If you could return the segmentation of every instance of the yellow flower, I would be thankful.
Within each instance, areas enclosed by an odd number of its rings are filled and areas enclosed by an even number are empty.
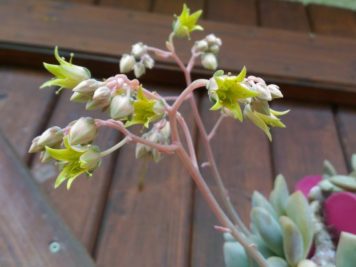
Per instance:
[[[192,14],[190,14],[190,9],[186,6],[188,5],[184,4],[183,9],[180,15],[181,16],[176,17],[176,19],[173,24],[173,31],[176,37],[186,37],[190,38],[190,33],[197,30],[202,31],[203,27],[199,25],[197,25],[198,20],[202,14],[202,10],[197,11]]]

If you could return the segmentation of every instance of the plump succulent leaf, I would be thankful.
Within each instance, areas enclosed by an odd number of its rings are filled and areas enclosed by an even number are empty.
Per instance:
[[[323,170],[324,176],[326,176],[330,177],[336,175],[337,175],[337,173],[334,167],[331,163],[330,161],[326,160],[324,162]]]
[[[333,184],[344,189],[348,191],[356,191],[356,179],[352,177],[343,175],[336,175],[332,177],[331,176],[330,180]]]
[[[288,187],[283,175],[282,176],[281,174],[276,177],[273,190],[270,194],[269,198],[272,205],[277,212],[279,216],[285,215],[286,213],[286,207],[287,203],[286,199],[288,199],[289,195]]]
[[[351,158],[351,163],[353,171],[356,171],[356,154],[353,154]]]
[[[303,257],[305,258],[309,252],[310,248],[311,248],[314,232],[312,220],[312,213],[309,205],[307,201],[302,192],[298,191],[290,196],[287,202],[286,212],[288,217],[296,224],[300,231],[302,235],[303,243]]]
[[[342,232],[341,235],[338,245],[337,249],[336,258],[336,266],[339,267],[353,267],[355,266],[356,258],[356,235],[350,234],[351,233]]]
[[[251,216],[251,220],[258,232],[261,237],[267,246],[275,253],[279,256],[283,256],[283,243],[282,230],[278,222],[273,216],[269,214],[269,212],[264,209],[260,207],[252,208]]]
[[[223,247],[225,266],[228,267],[249,267],[249,259],[243,247],[237,242],[232,241],[234,242],[225,242]]]
[[[252,197],[252,207],[260,207],[266,210],[267,211],[278,221],[278,216],[275,210],[268,200],[260,193],[258,191],[254,191]]]
[[[282,258],[273,256],[274,257],[270,257],[267,259],[268,267],[288,267],[288,263]]]
[[[259,235],[254,235],[254,234],[250,236],[249,239],[251,242],[251,243],[255,244],[259,252],[266,258],[268,258],[275,255],[275,253],[268,248],[268,247]]]
[[[304,253],[303,238],[301,232],[295,223],[289,218],[285,216],[280,217],[280,222],[282,226],[283,232],[283,246],[285,257],[288,263],[292,266],[296,266],[300,261],[304,259]]]

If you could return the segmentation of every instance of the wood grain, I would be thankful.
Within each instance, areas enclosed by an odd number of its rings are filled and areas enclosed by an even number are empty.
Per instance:
[[[84,244],[88,251],[92,251],[96,240],[97,233],[105,203],[109,184],[110,184],[112,172],[113,157],[111,156],[103,159],[101,166],[94,172],[93,177],[80,176],[73,184],[71,189],[67,190],[64,185],[57,189],[54,189],[54,181],[58,174],[58,168],[51,162],[45,164],[41,163],[37,156],[31,167],[34,177],[51,199],[54,206],[67,224],[71,228],[78,239]],[[67,91],[62,94],[59,102],[55,108],[52,116],[46,128],[56,125],[62,127],[64,127],[73,121],[83,116],[90,116],[94,118],[108,118],[108,116],[100,112],[91,112],[85,111],[84,105],[76,103],[69,102],[70,92]],[[103,150],[115,144],[117,140],[118,136],[116,132],[112,130],[101,129],[96,144]],[[41,117],[40,112],[36,116]]]
[[[217,133],[216,137],[212,141],[212,148],[220,171],[229,194],[234,205],[239,212],[245,222],[249,223],[250,201],[250,197],[254,190],[260,191],[265,194],[270,191],[272,183],[272,170],[269,143],[264,134],[247,120],[241,124],[237,121],[230,118],[225,121]],[[222,249],[223,243],[222,235],[212,227],[218,223],[211,211],[198,191],[195,193],[192,250],[192,266],[197,267],[204,266],[208,267],[219,266],[224,266]],[[211,130],[220,112],[209,111],[212,104],[206,96],[201,104],[201,111],[206,128]],[[204,177],[206,178],[213,191],[217,193],[209,167],[203,170]],[[205,148],[200,146],[199,147],[200,162],[205,160]]]
[[[0,246],[0,265],[5,267],[16,266],[37,267],[60,266],[83,267],[81,266],[94,267],[95,265],[80,243],[72,235],[60,218],[53,210],[48,201],[43,195],[35,183],[28,170],[23,164],[20,159],[7,141],[5,141],[4,136],[0,133],[0,171],[1,175],[0,184],[0,203],[2,208],[0,210],[0,233],[1,237]],[[55,253],[51,253],[48,246],[54,242],[57,242],[61,248]]]
[[[204,9],[204,0],[190,0],[186,1],[180,0],[176,1],[156,0],[154,0],[153,8],[153,12],[158,13],[166,14],[171,16],[174,14],[179,15],[182,9],[184,3],[187,4],[191,11],[191,12],[195,12],[195,11],[200,9]]]
[[[170,30],[171,18],[166,16],[113,9],[71,4],[70,8],[65,3],[29,1],[25,3],[16,1],[0,2],[0,15],[3,20],[3,26],[0,30],[0,41],[23,43],[42,46],[51,47],[55,44],[68,49],[101,55],[116,56],[129,50],[131,44],[140,40],[153,45],[162,47],[162,36],[167,36]],[[331,91],[338,91],[355,92],[356,77],[355,75],[356,41],[344,38],[312,37],[306,34],[242,26],[212,22],[203,22],[207,32],[214,32],[224,40],[224,49],[220,56],[220,67],[227,70],[238,70],[246,63],[250,72],[262,74],[264,77],[275,78],[290,82],[307,84],[318,83]],[[20,16],[9,16],[15,12]],[[95,12],[96,16],[86,16]],[[202,35],[197,34],[198,39]]]
[[[20,155],[24,160],[28,160],[29,156],[27,152],[34,136],[37,135],[47,118],[45,114],[50,114],[53,103],[53,99],[54,93],[50,90],[44,90],[40,92],[38,88],[48,77],[48,75],[29,70],[12,68],[6,68],[2,67],[0,70],[0,127]]]
[[[259,16],[260,20],[260,25],[265,28],[273,28],[286,30],[291,31],[304,32],[308,32],[309,28],[307,14],[305,7],[302,3],[294,2],[283,1],[273,0],[259,0],[258,3]]]
[[[107,6],[119,8],[123,8],[132,10],[141,11],[150,11],[152,3],[153,0],[141,0],[137,1],[127,0],[99,0],[98,3],[101,6]]]
[[[254,25],[257,23],[257,19],[256,0],[218,0],[220,1],[212,0],[207,0],[207,4],[206,17],[210,20],[237,24],[246,25]]]
[[[334,37],[338,36],[354,38],[356,37],[356,13],[350,10],[330,7],[318,5],[309,5],[308,10],[311,26],[312,31],[318,34],[334,36]]]
[[[181,165],[178,158],[174,156],[167,157],[157,164],[135,159],[135,146],[127,145],[122,149],[117,162],[104,219],[99,238],[96,254],[97,264],[102,267],[111,266],[129,267],[134,266],[144,266],[150,267],[163,266],[186,267],[189,261],[190,224],[192,187],[191,179]],[[193,133],[194,129],[192,118],[188,114],[187,105],[182,110]],[[144,186],[141,191],[138,186],[139,180],[144,177]]]

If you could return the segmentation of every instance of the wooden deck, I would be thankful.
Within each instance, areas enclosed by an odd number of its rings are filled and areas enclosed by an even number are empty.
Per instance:
[[[50,266],[151,267],[163,266],[176,267],[222,267],[222,236],[212,228],[217,222],[177,159],[173,157],[166,158],[158,165],[151,163],[146,174],[144,190],[140,191],[137,186],[142,163],[134,160],[134,146],[128,146],[106,160],[91,179],[79,178],[70,191],[63,188],[53,190],[53,179],[57,173],[53,166],[40,164],[37,158],[26,153],[33,137],[52,125],[64,126],[69,122],[87,113],[82,105],[69,102],[69,92],[56,96],[52,90],[37,90],[40,84],[49,77],[41,68],[41,61],[50,61],[52,47],[56,44],[68,51],[77,51],[78,63],[87,64],[97,78],[117,73],[118,55],[128,50],[132,42],[143,41],[159,46],[169,29],[171,18],[165,14],[178,13],[184,1],[193,9],[204,8],[206,28],[219,34],[224,41],[221,64],[224,69],[236,71],[244,64],[253,72],[283,85],[286,99],[273,105],[278,109],[292,109],[284,119],[287,128],[274,130],[272,143],[252,124],[226,120],[212,144],[223,177],[233,202],[242,214],[245,221],[248,221],[250,195],[255,190],[269,193],[275,174],[284,173],[292,189],[295,181],[305,175],[321,173],[323,159],[329,159],[341,173],[350,169],[350,155],[356,151],[356,14],[350,11],[313,5],[307,7],[294,3],[266,0],[202,0],[180,1],[152,0],[133,1],[123,0],[85,0],[53,2],[45,1],[0,1],[0,117],[0,128],[18,155],[14,153],[2,136],[0,140],[0,266],[46,267]],[[159,62],[157,70],[150,72],[144,79],[145,85],[161,92],[176,93],[183,87],[177,69],[167,62]],[[208,128],[212,127],[217,115],[209,111],[210,104],[206,95],[199,96],[199,107]],[[121,137],[112,131],[103,131],[99,143],[107,148]],[[204,161],[204,148],[196,137],[196,146],[199,151],[199,160]],[[62,245],[58,253],[52,253],[48,248],[54,241]],[[199,68],[193,74],[207,76],[208,73]],[[203,171],[214,190],[208,169]],[[41,190],[37,188],[25,166],[27,166]],[[184,106],[182,112],[189,115],[189,108]],[[106,117],[93,111],[90,116]],[[189,120],[190,129],[195,129],[194,122]],[[72,236],[71,231],[83,246]]]

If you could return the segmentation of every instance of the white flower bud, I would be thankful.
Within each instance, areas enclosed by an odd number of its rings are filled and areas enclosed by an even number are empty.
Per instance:
[[[134,56],[128,54],[124,54],[121,59],[120,62],[120,72],[123,73],[127,73],[133,70],[134,66],[136,62]]]
[[[37,142],[39,146],[47,146],[52,147],[62,142],[64,134],[63,135],[63,131],[60,127],[56,126],[53,126],[42,133]]]
[[[144,73],[145,74],[146,71],[145,66],[143,63],[139,62],[135,64],[134,67],[134,73],[137,78],[141,77]]]
[[[214,54],[218,54],[219,50],[220,50],[220,46],[216,45],[212,45],[209,49],[210,52]]]
[[[39,152],[45,148],[43,146],[38,144],[38,139],[39,141],[40,136],[35,137],[32,141],[32,143],[30,147],[28,152],[30,153],[34,153]]]
[[[221,46],[222,44],[222,43],[221,39],[217,37],[213,34],[209,34],[205,39],[206,39],[209,45],[209,46],[216,45]]]
[[[79,160],[81,168],[89,170],[93,170],[96,168],[97,168],[101,161],[100,151],[95,147],[92,147],[89,149],[81,155]]]
[[[282,92],[280,91],[279,86],[278,86],[274,84],[271,84],[266,87],[269,89],[269,90],[272,96],[272,98],[282,98],[283,96]]]
[[[94,79],[88,79],[81,82],[75,87],[73,89],[74,92],[76,92],[84,94],[90,94],[94,93],[95,90],[103,84],[103,83]]]
[[[94,119],[93,119],[89,117],[83,117],[74,122],[74,124],[70,127],[69,134],[69,141],[71,145],[86,144],[90,143],[91,142],[95,139],[97,132],[97,127],[96,127]]]
[[[92,94],[83,93],[75,92],[74,92],[71,97],[70,100],[71,101],[79,103],[83,103],[88,101],[92,99]]]
[[[131,53],[134,57],[138,59],[140,58],[147,53],[147,46],[140,42],[135,44],[132,47]]]
[[[206,52],[208,48],[208,42],[205,40],[198,40],[200,41],[196,41],[194,45],[194,48],[196,52]]]
[[[134,108],[131,102],[131,100],[129,96],[123,95],[117,95],[115,96],[114,96],[110,104],[110,117],[114,119],[123,119],[130,115],[134,112]]]
[[[110,103],[111,97],[111,91],[108,87],[104,86],[102,86],[96,90],[93,96],[92,100],[87,103],[86,108],[87,110],[102,109],[108,107]]]
[[[139,143],[136,144],[135,155],[136,159],[138,159],[142,158],[147,155],[148,155],[151,149],[147,146],[143,144]]]
[[[218,62],[217,64],[217,59],[215,55],[211,53],[206,53],[202,55],[201,62],[204,68],[211,70],[215,70],[217,68]]]
[[[142,62],[146,68],[151,69],[155,66],[154,65],[155,62],[153,58],[147,54],[142,57]]]

